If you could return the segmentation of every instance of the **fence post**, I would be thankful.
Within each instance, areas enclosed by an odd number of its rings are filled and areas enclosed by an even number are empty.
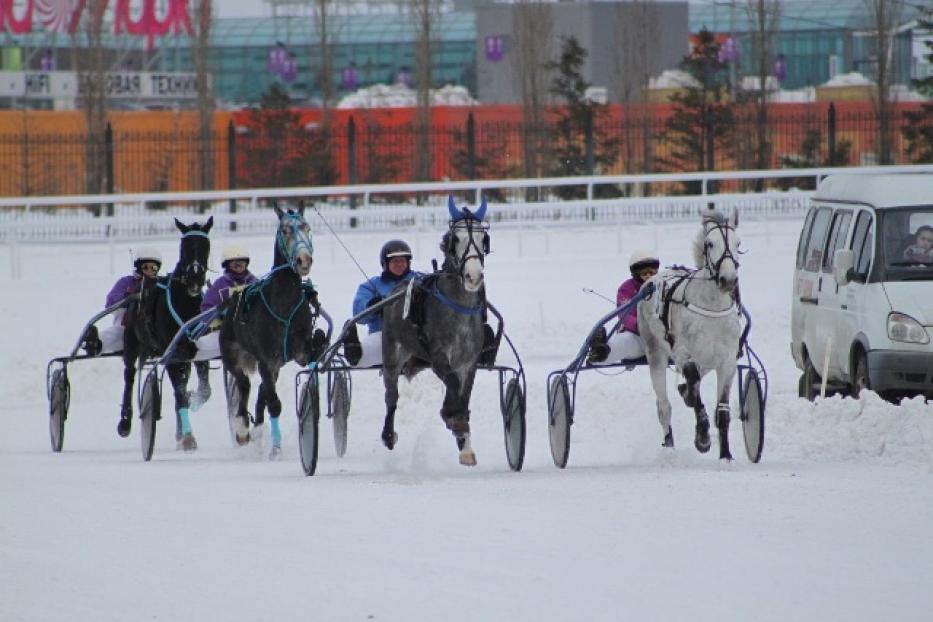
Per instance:
[[[586,174],[590,176],[594,175],[595,166],[594,153],[593,118],[593,112],[592,107],[588,107],[585,122],[585,166]]]
[[[113,149],[113,131],[111,123],[108,122],[105,132],[105,192],[112,195],[114,191],[114,172]],[[114,203],[107,203],[107,215],[112,217],[114,214]]]
[[[352,115],[348,118],[347,131],[347,153],[348,181],[350,185],[358,183],[356,143],[356,124]],[[350,209],[357,209],[357,198],[355,194],[350,194]],[[350,227],[353,228],[357,226],[357,219],[351,216],[350,223]]]
[[[467,159],[467,176],[469,180],[476,180],[476,161],[475,138],[475,123],[473,113],[469,111],[466,123]]]
[[[228,123],[227,134],[228,178],[228,190],[235,190],[237,185],[236,172],[236,130],[232,120]],[[237,210],[237,204],[236,199],[231,198],[229,202],[229,210],[230,214],[235,214]],[[237,230],[237,225],[235,220],[230,220],[229,229],[232,232]]]
[[[830,102],[828,112],[828,163],[830,167],[836,166],[836,111],[833,102]]]

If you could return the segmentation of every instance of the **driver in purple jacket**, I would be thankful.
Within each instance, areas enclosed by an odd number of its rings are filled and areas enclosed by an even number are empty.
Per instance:
[[[113,286],[106,297],[105,308],[112,306],[122,301],[131,295],[138,292],[144,277],[155,278],[160,270],[162,262],[161,255],[157,249],[151,248],[141,248],[136,254],[133,264],[134,270],[132,274],[121,277]],[[113,324],[98,332],[97,326],[91,325],[85,333],[83,349],[91,356],[123,350],[123,338],[125,326],[125,307],[113,312]]]
[[[219,305],[230,298],[234,293],[257,281],[257,277],[248,270],[250,255],[246,249],[237,245],[229,245],[224,248],[222,262],[223,274],[213,281],[203,298],[200,310],[202,313]],[[197,340],[198,352],[194,360],[206,360],[215,358],[220,356],[219,338],[219,331],[213,330]]]
[[[589,364],[610,364],[623,360],[639,359],[645,355],[644,344],[638,332],[637,309],[633,307],[621,317],[623,328],[607,340],[607,333],[605,327],[599,327],[591,343],[588,358]],[[618,308],[636,296],[646,281],[657,274],[660,264],[657,254],[640,249],[633,252],[629,261],[631,277],[622,283],[618,289],[616,303]]]

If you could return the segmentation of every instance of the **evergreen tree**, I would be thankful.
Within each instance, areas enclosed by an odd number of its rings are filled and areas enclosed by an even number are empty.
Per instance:
[[[586,175],[608,170],[618,156],[618,139],[596,129],[607,115],[607,106],[590,100],[585,96],[590,84],[582,77],[582,67],[588,52],[580,46],[576,37],[561,37],[561,50],[558,60],[549,62],[544,67],[555,74],[548,92],[565,104],[554,113],[556,119],[550,147],[551,157],[550,175],[561,177]],[[577,186],[556,187],[555,192],[563,198],[585,198],[585,189]],[[592,140],[592,172],[588,160],[587,136]]]
[[[291,109],[291,100],[287,92],[276,82],[262,96],[260,106],[250,110],[247,125],[249,132],[243,141],[244,165],[242,170],[247,186],[266,187],[316,185],[332,185],[336,179],[329,133],[318,128],[308,129],[303,125],[300,113]]]
[[[907,144],[905,151],[908,158],[914,163],[933,163],[933,102],[928,101],[921,104],[920,110],[906,113],[907,123],[902,129],[902,133]],[[911,81],[917,90],[928,98],[933,98],[933,74],[924,78]],[[928,39],[924,42],[929,52],[924,57],[933,64],[933,39]],[[921,27],[933,31],[933,21],[921,19],[919,22]]]
[[[705,28],[699,33],[697,43],[690,54],[684,57],[680,64],[681,69],[695,79],[696,84],[685,88],[670,97],[674,109],[672,115],[665,121],[665,138],[672,146],[670,153],[658,159],[660,164],[671,172],[715,170],[715,158],[722,155],[729,145],[734,121],[734,111],[729,97],[728,64],[719,58],[720,47],[712,34]],[[700,181],[683,182],[685,194],[699,194],[701,187]]]

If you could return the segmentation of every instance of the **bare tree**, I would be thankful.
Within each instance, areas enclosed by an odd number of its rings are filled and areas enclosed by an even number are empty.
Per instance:
[[[417,110],[415,126],[416,141],[415,150],[415,178],[420,181],[430,180],[431,158],[430,130],[431,122],[431,88],[433,84],[433,57],[435,30],[438,26],[440,13],[443,4],[442,0],[405,0],[404,4],[414,21],[416,33],[415,66],[415,86],[417,94]]]
[[[193,60],[197,83],[197,104],[198,118],[197,141],[197,177],[196,182],[201,190],[213,189],[214,183],[215,156],[213,146],[213,123],[215,107],[209,70],[210,37],[213,20],[213,0],[198,0],[195,19],[196,26],[193,35]]]
[[[624,152],[624,168],[627,173],[649,172],[651,167],[650,115],[646,114],[647,92],[652,69],[655,64],[655,48],[653,44],[660,36],[659,16],[656,4],[647,0],[631,0],[631,2],[616,4],[614,8],[614,31],[619,34],[619,45],[614,48],[612,63],[614,100],[623,104],[625,113],[623,120],[622,148]],[[637,144],[642,143],[643,152],[640,159],[637,153]]]
[[[878,138],[877,136],[878,164],[893,164],[892,153],[893,149],[892,122],[893,103],[891,93],[895,69],[894,65],[896,56],[893,52],[896,30],[900,23],[904,3],[900,0],[864,0],[870,20],[870,31],[872,36],[876,90],[874,96],[874,103],[877,120]]]
[[[748,0],[746,11],[751,28],[749,33],[751,41],[752,55],[755,64],[758,87],[755,92],[755,107],[756,129],[754,150],[755,154],[755,168],[764,170],[770,167],[771,146],[769,134],[768,113],[768,78],[771,73],[772,55],[775,39],[778,32],[781,12],[781,0]],[[760,191],[763,180],[758,181]]]
[[[554,20],[550,4],[542,0],[516,0],[513,13],[512,32],[514,51],[512,55],[513,71],[519,84],[523,114],[523,129],[522,136],[524,175],[529,178],[541,176],[547,159],[544,153],[545,119],[545,109],[550,81],[550,72],[545,67],[551,59],[549,42],[553,39]]]
[[[336,97],[336,91],[333,77],[334,73],[334,51],[337,40],[337,0],[314,0],[312,9],[313,29],[318,43],[316,51],[312,45],[312,57],[316,57],[316,62],[312,61],[312,65],[317,67],[316,75],[321,94],[322,125],[326,132],[330,129],[332,112]]]
[[[87,136],[85,147],[85,192],[92,194],[105,192],[109,186],[105,145],[108,119],[108,108],[106,79],[109,66],[108,56],[103,44],[104,24],[104,17],[108,4],[107,0],[87,0],[79,34],[84,36],[84,45],[82,50],[78,50],[78,36],[74,41],[74,54],[80,87],[80,105],[85,117]]]

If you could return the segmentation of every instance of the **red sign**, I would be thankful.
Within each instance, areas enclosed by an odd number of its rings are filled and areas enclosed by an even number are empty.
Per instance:
[[[159,16],[156,6],[158,0],[137,0],[137,7],[141,1],[141,11],[137,11],[138,17],[133,19],[131,9],[131,0],[103,0],[100,4],[104,11],[113,3],[114,33],[147,38],[147,47],[152,48],[155,37],[162,37],[169,33],[178,34],[183,32],[190,35],[193,31],[188,9],[188,0],[167,0],[163,16]],[[14,0],[0,0],[0,31],[8,30],[14,34],[26,34],[32,32],[34,15],[38,15],[44,28],[51,32],[76,32],[88,0],[25,0],[25,7],[18,15],[14,9]]]

